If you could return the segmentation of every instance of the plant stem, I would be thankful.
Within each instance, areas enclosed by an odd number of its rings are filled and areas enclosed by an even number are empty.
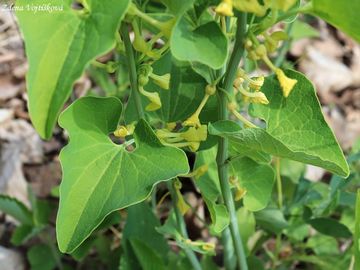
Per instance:
[[[138,116],[139,119],[144,118],[144,112],[142,106],[141,97],[139,92],[138,81],[137,70],[135,60],[134,52],[130,38],[130,37],[127,24],[123,22],[120,29],[122,38],[124,42],[125,50],[129,72],[130,82],[132,90],[131,94],[134,96],[135,103]]]
[[[173,181],[171,181],[166,184],[171,195],[173,206],[179,231],[184,238],[188,239],[188,235],[185,222],[181,213],[177,205],[178,198],[175,190],[173,186]],[[190,262],[191,263],[194,270],[201,270],[202,268],[194,252],[194,251],[189,248],[184,248],[184,251]]]
[[[219,138],[218,150],[216,159],[221,190],[224,201],[230,216],[230,230],[236,254],[238,265],[241,270],[248,270],[245,253],[240,234],[237,220],[236,211],[228,179],[228,169],[226,165],[226,162],[228,158],[228,140],[225,138]],[[223,87],[222,88],[229,93],[233,90],[233,83],[236,75],[237,69],[244,52],[244,42],[246,34],[246,13],[239,13],[237,20],[237,28],[235,44],[224,79]],[[218,91],[219,109],[219,120],[225,120],[228,118],[227,103],[227,99],[226,94],[221,91]]]
[[[280,211],[283,207],[283,199],[282,184],[280,168],[280,158],[276,158],[275,162],[276,170],[277,189],[278,195],[278,204]]]

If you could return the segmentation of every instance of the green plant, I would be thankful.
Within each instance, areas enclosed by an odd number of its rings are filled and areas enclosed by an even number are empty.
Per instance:
[[[209,269],[215,266],[210,257],[220,250],[211,242],[193,241],[188,238],[183,216],[189,208],[181,193],[181,182],[177,179],[193,179],[209,211],[211,218],[210,233],[222,240],[224,264],[226,268],[259,269],[261,264],[255,255],[265,241],[276,235],[276,249],[266,248],[264,262],[269,260],[274,269],[293,260],[304,261],[325,267],[329,262],[314,256],[305,257],[304,249],[281,262],[281,253],[286,245],[300,238],[296,225],[306,229],[311,226],[325,235],[347,238],[352,235],[348,228],[337,220],[326,217],[337,193],[344,180],[334,179],[335,191],[327,198],[322,185],[316,187],[299,177],[294,177],[296,188],[294,200],[289,200],[288,194],[283,194],[282,166],[294,161],[319,166],[341,177],[349,177],[349,167],[333,133],[324,119],[315,90],[310,81],[301,73],[280,68],[291,35],[281,31],[270,33],[269,29],[278,22],[295,20],[298,13],[317,15],[360,41],[360,24],[356,17],[360,1],[311,0],[304,4],[295,0],[222,0],[163,0],[157,1],[131,0],[53,0],[50,5],[63,7],[55,12],[34,12],[27,8],[28,0],[17,0],[17,15],[24,38],[30,67],[27,79],[30,116],[35,127],[43,138],[50,138],[58,117],[69,97],[75,80],[88,68],[94,80],[103,88],[105,97],[87,96],[77,100],[61,113],[58,123],[69,133],[70,141],[60,155],[63,171],[56,231],[60,251],[68,253],[76,252],[108,215],[120,209],[128,208],[127,224],[122,234],[121,269],[182,269],[190,263],[193,269]],[[167,180],[173,203],[173,209],[163,226],[146,204],[150,194],[156,200],[156,185]],[[251,67],[264,63],[274,75],[250,77]],[[186,256],[175,257],[170,251],[164,235],[175,240]],[[192,172],[184,151],[195,153],[196,159]],[[316,249],[319,241],[334,241],[320,236],[307,245]],[[111,51],[111,62],[98,62],[98,57]],[[272,190],[276,178],[278,207],[272,201]],[[274,64],[269,55],[273,55],[282,41],[278,60]],[[37,6],[48,4],[45,0],[33,0],[30,5]],[[320,208],[312,203],[320,197],[325,201]],[[262,233],[255,233],[255,223],[263,228]],[[130,37],[130,25],[134,36],[132,43]],[[201,262],[195,253],[203,254]],[[302,197],[313,193],[314,198]]]

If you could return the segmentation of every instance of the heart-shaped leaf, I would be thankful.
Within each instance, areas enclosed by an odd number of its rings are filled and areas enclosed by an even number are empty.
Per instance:
[[[341,176],[347,177],[349,173],[349,169],[348,165],[333,133],[327,124],[322,113],[320,104],[316,96],[314,87],[309,80],[300,73],[290,70],[285,73],[290,77],[298,81],[288,98],[283,97],[279,83],[275,76],[271,76],[266,79],[262,88],[267,97],[270,102],[269,105],[253,105],[250,112],[254,117],[258,117],[266,121],[267,125],[266,129],[259,128],[239,129],[239,127],[233,128],[235,124],[228,121],[216,123],[208,128],[211,134],[223,136],[229,138],[231,145],[238,147],[240,153],[245,147],[250,153],[250,150],[261,152],[321,167]]]
[[[26,51],[29,63],[29,72],[27,78],[27,85],[29,93],[29,109],[32,122],[39,134],[44,138],[50,137],[60,111],[71,92],[73,83],[79,78],[89,62],[98,56],[105,53],[115,45],[115,35],[121,20],[126,11],[130,0],[96,0],[86,1],[82,10],[76,10],[72,8],[73,0],[53,0],[50,5],[60,9],[52,12],[35,12],[27,8],[29,1],[25,0],[20,0],[15,3],[18,8],[17,16],[25,39]],[[31,6],[45,6],[50,4],[48,0],[31,0]]]
[[[218,25],[215,21],[211,21],[197,27],[195,27],[183,16],[177,23],[173,29],[171,39],[170,38],[171,51],[174,57],[180,61],[197,62],[207,65],[214,69],[219,69],[224,65],[228,54],[228,42],[226,37]]]
[[[140,120],[136,126],[134,135],[137,149],[130,153],[121,145],[115,145],[107,135],[116,129],[122,109],[120,101],[116,98],[102,98],[86,97],[77,101],[68,108],[60,117],[60,125],[69,132],[70,142],[61,152],[60,157],[63,170],[63,178],[60,188],[60,203],[56,226],[59,246],[62,252],[71,252],[82,243],[101,222],[112,212],[143,201],[148,197],[156,183],[167,180],[188,172],[188,163],[184,152],[176,148],[163,146],[156,137],[151,128],[144,120]]]

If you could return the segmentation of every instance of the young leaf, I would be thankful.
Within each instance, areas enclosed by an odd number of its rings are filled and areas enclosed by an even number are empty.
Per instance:
[[[78,79],[90,61],[110,50],[114,46],[116,31],[122,18],[128,8],[129,0],[110,0],[106,1],[98,0],[87,1],[82,10],[76,10],[72,8],[73,0],[51,0],[51,6],[63,7],[63,10],[51,12],[34,12],[26,8],[30,1],[20,0],[16,2],[17,7],[24,7],[23,11],[19,8],[17,15],[24,36],[29,64],[29,72],[27,78],[27,83],[29,94],[29,109],[32,122],[36,129],[43,138],[49,138],[59,113],[71,92],[73,83]],[[45,0],[33,0],[30,5],[39,6],[47,5],[49,1]]]
[[[14,198],[8,197],[10,196],[0,194],[0,211],[4,212],[5,214],[9,215],[19,221],[20,223],[28,225],[33,225],[33,221],[32,212],[21,202]]]
[[[266,129],[258,128],[254,128],[239,130],[238,128],[231,131],[229,128],[225,129],[223,123],[216,123],[208,128],[211,134],[227,137],[235,148],[240,147],[239,152],[245,148],[248,152],[257,151],[321,167],[341,176],[346,178],[349,174],[349,169],[348,165],[332,131],[327,124],[321,111],[320,105],[315,93],[313,85],[301,74],[297,72],[288,70],[286,74],[290,77],[298,81],[288,98],[283,97],[279,83],[275,76],[271,76],[266,79],[262,88],[271,104],[263,105],[257,104],[252,107],[250,112],[254,117],[258,117],[266,121],[267,125]]]
[[[205,174],[201,176],[197,179],[195,179],[195,184],[199,189],[206,204],[210,213],[211,218],[212,222],[212,228],[215,234],[220,234],[229,224],[229,215],[227,209],[225,205],[217,202],[221,195],[220,189],[220,185],[218,179],[216,160],[215,161],[217,148],[214,147],[208,150],[198,152],[196,158],[194,169],[195,170],[202,166],[207,165],[208,169]]]
[[[194,28],[184,17],[179,20],[173,29],[171,39],[170,38],[171,52],[175,58],[181,61],[198,62],[209,66],[214,69],[218,69],[222,67],[227,59],[228,51],[228,42],[226,37],[218,25],[214,20]]]
[[[70,143],[61,151],[60,158],[63,169],[63,178],[60,189],[60,203],[57,221],[57,234],[60,250],[64,252],[71,252],[84,241],[97,226],[112,212],[140,202],[146,199],[156,183],[174,178],[178,175],[187,173],[189,169],[187,159],[183,151],[172,147],[164,147],[159,141],[148,124],[144,120],[140,120],[136,126],[135,133],[136,150],[129,152],[121,145],[115,145],[107,135],[116,130],[122,109],[120,101],[116,98],[102,98],[86,97],[77,101],[66,110],[60,117],[60,125],[69,131]]]
[[[310,9],[310,13],[314,15],[318,16],[344,32],[359,42],[360,42],[360,22],[358,18],[358,12],[360,9],[360,1],[349,1],[327,0],[312,0],[312,9]]]

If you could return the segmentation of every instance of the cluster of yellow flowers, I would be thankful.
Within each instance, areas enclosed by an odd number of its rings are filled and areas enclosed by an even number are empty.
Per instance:
[[[285,11],[289,10],[296,2],[296,0],[264,0],[262,5],[258,0],[222,0],[222,2],[216,7],[215,11],[219,14],[225,16],[234,16],[233,10],[234,8],[240,11],[244,12],[253,13],[258,16],[264,16],[269,8],[278,10]]]
[[[245,43],[245,47],[248,52],[248,56],[251,60],[258,61],[256,60],[261,60],[275,73],[277,77],[283,92],[284,97],[288,97],[293,89],[297,82],[297,80],[287,77],[285,73],[279,68],[274,65],[271,61],[268,56],[268,51],[267,47],[263,44],[256,44],[251,41],[252,40],[247,40]]]

